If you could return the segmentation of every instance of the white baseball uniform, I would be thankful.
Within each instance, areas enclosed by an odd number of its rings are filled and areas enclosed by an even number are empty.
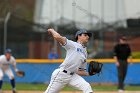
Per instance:
[[[50,83],[46,91],[44,92],[47,93],[59,93],[59,92],[65,85],[69,85],[79,89],[83,91],[83,93],[91,93],[93,92],[91,87],[89,83],[84,80],[80,75],[76,74],[76,71],[77,73],[78,69],[81,69],[86,70],[86,66],[87,62],[86,63],[87,55],[86,47],[82,46],[80,43],[72,41],[67,39],[67,41],[65,45],[61,47],[64,47],[66,51],[66,57],[64,61],[59,67],[59,68],[55,70],[52,74]]]
[[[7,60],[5,55],[1,55],[0,58],[0,80],[4,79],[3,78],[4,73],[8,75],[9,79],[13,79],[14,77],[12,70],[10,67],[10,65],[14,65],[15,67],[16,63],[15,59],[12,55],[10,59],[11,60]]]

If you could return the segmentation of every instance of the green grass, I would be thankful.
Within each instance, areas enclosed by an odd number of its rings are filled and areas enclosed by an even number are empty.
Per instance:
[[[137,58],[135,59],[140,58],[140,52],[132,52],[132,58]]]
[[[47,86],[48,85],[42,84],[29,84],[21,83],[17,83],[16,86],[17,90],[35,90],[33,91],[37,90],[42,91],[46,90]],[[116,91],[117,90],[117,86],[113,85],[92,85],[93,90],[98,91]],[[126,90],[131,91],[140,91],[140,86],[126,86],[126,88],[125,86]],[[11,86],[10,83],[4,83],[2,89],[5,90],[11,90]],[[66,87],[61,90],[66,91],[73,91],[78,90],[71,87]]]
[[[126,86],[126,89],[129,91],[140,91],[140,85],[138,86]]]
[[[16,89],[19,90],[45,90],[47,87],[47,85],[43,84],[31,84],[21,83],[17,83],[16,85]],[[2,89],[5,90],[11,90],[11,86],[10,83],[4,83]]]

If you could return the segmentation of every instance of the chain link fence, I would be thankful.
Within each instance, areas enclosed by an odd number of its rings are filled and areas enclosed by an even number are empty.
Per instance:
[[[32,22],[30,22],[19,17],[12,14],[7,24],[7,40],[6,38],[7,47],[12,49],[14,53],[13,54],[18,58],[47,58],[47,56],[50,51],[51,47],[55,46],[54,45],[54,40],[48,35],[46,31],[48,27],[57,27],[58,32],[62,35],[68,37],[66,38],[74,40],[74,36],[76,31],[79,29],[74,26],[70,27],[69,26],[61,25],[54,26],[54,24],[47,24],[45,25],[35,24]],[[113,46],[117,43],[119,35],[124,35],[128,38],[128,42],[130,45],[133,52],[139,52],[140,50],[140,42],[139,44],[140,36],[140,31],[139,33],[140,28],[134,28],[130,27],[132,28],[115,28],[117,29],[108,30],[108,28],[105,28],[97,31],[93,29],[89,30],[89,31],[93,33],[93,37],[90,40],[88,47],[89,58],[112,58],[113,54],[112,52],[113,50]],[[4,21],[1,21],[0,24],[0,51],[1,55],[3,52],[4,46]],[[61,59],[62,58],[64,57],[64,51],[58,43],[57,46],[56,44],[57,51],[59,54]],[[70,26],[72,24],[71,22]]]
[[[56,29],[60,34],[67,37],[68,39],[75,40],[74,38],[75,32],[80,28],[77,28],[74,21],[64,20],[65,21],[70,21],[65,23],[68,23],[66,24],[56,24],[58,25],[54,24],[59,22],[55,22],[57,21],[61,21],[62,20],[57,20],[49,24],[36,24],[32,21],[33,19],[33,13],[35,2],[35,0],[29,0],[31,1],[26,0],[22,1],[10,0],[12,1],[6,0],[0,0],[0,50],[0,54],[3,54],[5,48],[11,48],[13,51],[13,55],[15,55],[17,59],[18,58],[48,58],[47,56],[51,49],[51,48],[55,46],[56,50],[60,57],[60,58],[64,58],[65,56],[65,51],[59,44],[54,41],[52,37],[49,36],[46,32],[47,28],[52,27]],[[113,56],[113,49],[114,45],[117,43],[119,35],[125,35],[127,38],[132,50],[134,57],[135,58],[139,58],[140,54],[140,42],[139,44],[140,36],[140,25],[136,26],[128,25],[128,27],[124,28],[117,27],[120,22],[118,20],[118,22],[111,24],[106,24],[106,26],[101,28],[101,29],[96,30],[93,28],[87,31],[93,32],[93,36],[88,44],[88,48],[89,58],[112,58]],[[9,11],[11,12],[10,18],[7,20],[7,24],[6,22],[5,24],[6,16]],[[129,19],[127,23],[131,23],[134,25],[136,25],[132,23],[137,23],[130,20]],[[99,24],[104,26],[104,23]],[[5,25],[7,26],[5,31]],[[136,22],[139,23],[139,21]],[[6,3],[9,2],[8,4]]]

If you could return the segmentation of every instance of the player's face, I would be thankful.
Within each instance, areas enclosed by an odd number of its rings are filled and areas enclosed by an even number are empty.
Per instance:
[[[89,37],[88,34],[82,34],[80,37],[82,42],[85,43],[87,43],[89,41]]]
[[[126,42],[126,40],[120,39],[120,43],[123,44],[127,43]]]
[[[9,60],[11,56],[11,54],[10,53],[6,53],[5,55],[7,60]]]

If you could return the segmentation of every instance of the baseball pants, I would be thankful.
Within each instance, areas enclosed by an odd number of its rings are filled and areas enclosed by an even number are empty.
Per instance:
[[[118,78],[119,84],[118,85],[118,89],[122,89],[123,91],[124,87],[124,82],[127,72],[128,64],[127,60],[119,60],[120,66],[118,68]]]
[[[4,73],[8,76],[10,80],[14,78],[14,75],[11,69],[9,68],[2,70],[0,67],[0,80],[2,80],[4,75]]]
[[[82,77],[75,73],[72,75],[68,74],[70,73],[65,73],[64,74],[63,69],[56,69],[52,74],[51,80],[49,85],[47,89],[44,93],[59,93],[59,92],[64,86],[69,85],[83,91],[83,93],[93,93],[92,89],[89,83],[85,81]]]

